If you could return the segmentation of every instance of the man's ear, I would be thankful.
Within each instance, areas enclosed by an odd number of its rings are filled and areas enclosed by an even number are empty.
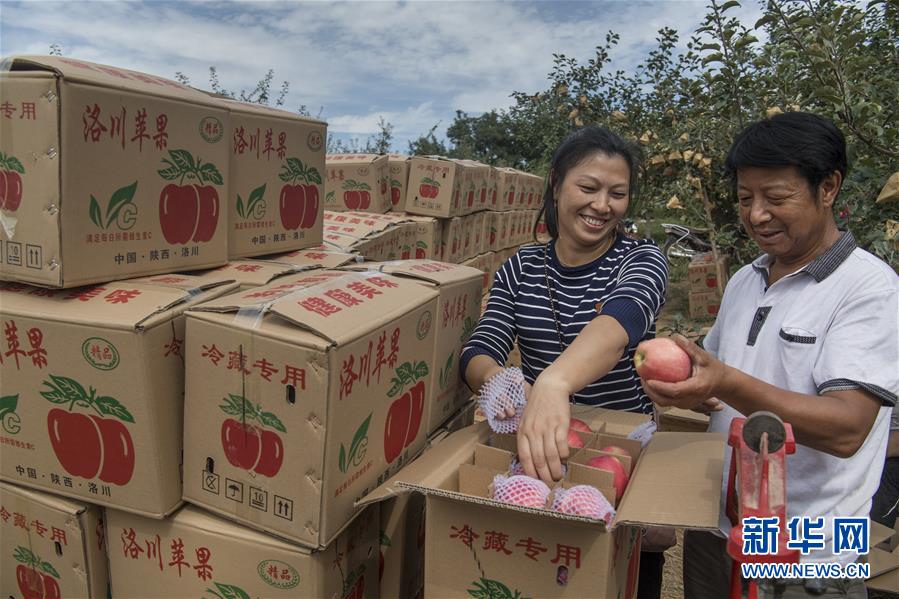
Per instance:
[[[842,175],[839,171],[835,171],[823,179],[818,188],[818,200],[826,207],[832,207],[840,191],[843,179]]]

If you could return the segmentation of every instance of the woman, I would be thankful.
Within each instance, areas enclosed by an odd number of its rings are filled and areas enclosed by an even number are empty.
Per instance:
[[[562,463],[569,455],[567,440],[571,402],[649,414],[653,410],[632,364],[635,347],[642,339],[654,336],[655,320],[663,305],[667,286],[667,261],[652,241],[628,239],[622,232],[621,222],[637,183],[637,154],[634,147],[607,129],[591,126],[576,130],[555,150],[541,212],[552,240],[548,244],[523,247],[497,271],[485,313],[461,352],[461,373],[471,389],[476,390],[502,369],[517,337],[528,399],[518,431],[518,454],[527,475],[552,483],[562,477]],[[642,553],[639,598],[659,597],[663,555]]]

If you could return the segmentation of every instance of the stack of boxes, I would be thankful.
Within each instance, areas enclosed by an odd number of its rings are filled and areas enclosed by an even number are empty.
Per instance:
[[[688,278],[690,287],[689,296],[689,305],[690,317],[696,319],[714,319],[718,312],[729,272],[727,256],[720,256],[716,262],[714,255],[710,252],[697,255],[691,259],[688,269]]]
[[[61,57],[17,57],[0,76],[0,103],[13,107],[21,118],[3,120],[2,153],[15,160],[16,182],[0,213],[0,307],[5,346],[0,355],[0,528],[0,595],[19,597],[321,596],[378,597],[380,554],[392,559],[384,588],[399,589],[410,554],[385,551],[379,508],[357,508],[355,502],[413,459],[445,422],[471,422],[456,363],[461,340],[479,315],[482,272],[463,266],[418,259],[353,272],[364,251],[385,259],[432,258],[441,241],[436,219],[390,212],[389,180],[386,157],[374,157],[352,176],[359,209],[376,207],[382,214],[326,213],[325,123],[279,111],[218,98],[158,77]],[[404,536],[412,511],[403,504],[389,516],[392,534]],[[331,234],[368,240],[321,247]]]

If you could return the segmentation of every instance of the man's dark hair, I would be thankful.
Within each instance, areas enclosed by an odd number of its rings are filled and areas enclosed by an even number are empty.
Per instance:
[[[558,236],[557,209],[555,199],[555,188],[561,184],[570,170],[591,156],[598,153],[612,157],[619,156],[625,160],[629,169],[629,197],[633,198],[636,194],[638,182],[638,169],[640,158],[640,153],[637,147],[606,128],[591,125],[580,128],[569,134],[555,150],[547,179],[541,208],[535,221],[533,235],[537,240],[537,224],[544,217],[549,235],[555,240]]]
[[[830,119],[804,112],[787,112],[750,124],[737,135],[725,159],[725,172],[732,180],[734,192],[736,188],[736,174],[738,169],[748,167],[779,168],[793,166],[808,183],[813,193],[817,196],[818,187],[825,178],[838,170],[844,179],[848,168],[845,137]]]

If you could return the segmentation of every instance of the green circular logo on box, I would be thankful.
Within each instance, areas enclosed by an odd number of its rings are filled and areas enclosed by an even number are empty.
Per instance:
[[[300,581],[299,573],[294,567],[286,563],[275,560],[266,560],[259,563],[257,570],[260,578],[270,586],[280,589],[290,589],[296,587]]]
[[[107,340],[97,337],[92,337],[85,340],[82,346],[82,355],[89,364],[95,368],[106,371],[116,368],[120,362],[120,357],[118,352],[114,345]]]
[[[224,134],[224,127],[222,121],[216,117],[208,116],[201,119],[199,126],[199,133],[204,140],[209,143],[216,143],[221,140]]]
[[[425,311],[419,318],[416,329],[416,335],[419,340],[423,340],[428,334],[430,330],[432,322],[432,315],[430,311]]]

